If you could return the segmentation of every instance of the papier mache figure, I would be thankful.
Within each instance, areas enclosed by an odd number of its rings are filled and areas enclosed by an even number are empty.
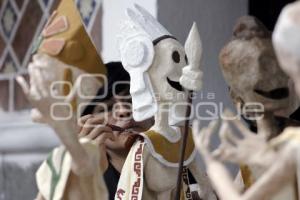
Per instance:
[[[40,193],[38,197],[40,199],[52,200],[65,199],[79,200],[86,199],[108,199],[107,190],[103,178],[103,171],[100,164],[101,159],[100,155],[99,146],[92,141],[85,139],[78,140],[79,127],[77,124],[77,118],[95,95],[104,82],[101,78],[106,73],[106,69],[103,63],[85,29],[79,13],[73,0],[63,0],[51,17],[42,33],[42,38],[41,42],[37,47],[38,52],[33,58],[33,62],[29,64],[30,86],[20,77],[17,79],[32,105],[37,109],[34,113],[35,120],[44,122],[51,126],[61,141],[64,146],[54,149],[45,162],[41,166],[37,172],[36,177],[38,189]]]
[[[288,123],[295,123],[291,120],[286,118],[299,107],[299,102],[289,79],[280,68],[274,50],[271,39],[271,34],[263,24],[259,20],[254,17],[248,16],[243,16],[238,20],[233,32],[233,39],[227,43],[220,53],[220,64],[223,75],[229,87],[231,97],[238,110],[245,111],[247,107],[256,107],[260,110],[259,103],[265,108],[259,112],[264,112],[264,117],[260,124],[267,128],[267,137],[271,138],[279,134]],[[246,119],[254,130],[258,128],[255,120],[251,120],[251,113],[244,113]]]
[[[187,93],[187,89],[196,91],[201,89],[202,83],[202,73],[200,69],[201,52],[202,50],[199,34],[195,23],[187,40],[185,48],[150,14],[146,10],[135,4],[135,10],[129,9],[127,11],[128,20],[124,21],[119,37],[119,44],[121,59],[123,65],[130,75],[131,79],[130,86],[130,92],[132,96],[133,115],[134,121],[141,121],[154,116],[155,122],[148,132],[141,133],[145,141],[139,141],[133,145],[124,165],[122,171],[115,198],[118,199],[157,199],[161,200],[174,199],[180,151],[180,143],[182,139],[182,127],[179,125],[184,119],[186,109]],[[187,147],[184,160],[185,172],[183,176],[187,176],[187,168],[190,170],[200,187],[200,197],[206,200],[217,199],[205,174],[196,163],[195,158],[195,149],[191,133],[187,140]],[[187,199],[191,198],[187,187],[188,183],[183,183],[184,195],[181,199]]]
[[[288,116],[298,107],[298,100],[292,87],[290,87],[289,79],[280,68],[274,51],[271,39],[271,34],[262,23],[255,18],[250,16],[244,16],[239,19],[234,29],[234,37],[222,50],[220,54],[220,61],[221,67],[224,77],[230,88],[230,94],[238,110],[245,111],[242,115],[250,125],[253,130],[257,129],[258,135],[253,135],[253,138],[262,138],[262,140],[268,140],[276,136],[283,131],[286,126],[299,126],[299,122],[295,121],[283,116]],[[241,165],[241,173],[244,189],[247,189],[259,177],[266,167],[251,163],[248,165]],[[222,159],[237,162],[237,164],[248,164],[244,159],[244,163],[236,160],[236,156],[242,157],[241,151],[236,151],[237,156],[227,153],[231,150],[222,145],[219,152]],[[246,145],[239,147],[247,150],[254,150],[252,145]],[[286,190],[285,194],[292,194],[291,190]],[[264,114],[262,118],[256,115]],[[266,166],[271,163],[264,162]],[[255,113],[255,108],[260,113]],[[255,149],[259,154],[259,149]],[[249,156],[245,154],[245,159]],[[269,77],[276,77],[271,79]],[[256,116],[258,120],[255,120]]]
[[[242,195],[236,190],[230,177],[224,166],[215,159],[215,153],[211,153],[209,149],[209,144],[210,136],[216,128],[216,123],[212,122],[207,128],[202,129],[200,137],[195,134],[197,148],[201,153],[204,158],[207,165],[209,176],[215,187],[221,199],[235,200],[251,200],[274,199],[299,199],[300,192],[299,183],[299,140],[299,128],[291,127],[286,128],[280,135],[275,137],[268,141],[264,134],[259,131],[257,136],[248,130],[236,120],[232,122],[237,126],[244,138],[242,139],[234,135],[228,125],[228,121],[223,123],[220,129],[220,134],[223,139],[222,144],[227,148],[227,157],[236,162],[245,163],[250,163],[264,168],[259,177]],[[273,42],[279,62],[282,68],[292,79],[295,85],[297,95],[300,97],[299,82],[300,57],[299,53],[300,45],[300,22],[299,24],[300,3],[296,2],[285,7],[280,16],[273,34]],[[253,147],[247,149],[243,146]],[[193,131],[197,131],[197,125]]]

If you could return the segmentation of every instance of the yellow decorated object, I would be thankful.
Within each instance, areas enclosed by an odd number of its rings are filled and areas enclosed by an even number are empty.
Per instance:
[[[249,189],[253,184],[254,182],[253,178],[254,180],[251,169],[250,170],[249,166],[245,165],[241,165],[240,168],[242,178],[244,185],[244,190],[245,190]]]
[[[170,163],[176,164],[179,163],[180,159],[180,154],[181,140],[177,141],[179,142],[172,143],[169,141],[163,136],[155,131],[151,130],[147,131],[143,135],[148,143],[149,144],[151,144],[152,153],[154,157],[159,158],[160,158],[160,161]],[[195,151],[195,147],[192,135],[191,128],[188,135],[186,148],[184,157],[184,161],[186,161],[195,155],[193,155]]]
[[[72,0],[62,0],[56,11],[54,11],[48,22],[45,27],[42,33],[43,39],[40,46],[38,48],[38,52],[47,54],[51,56],[56,58],[62,62],[80,69],[87,73],[94,74],[106,74],[106,69],[94,45],[86,31],[79,12],[74,1]]]

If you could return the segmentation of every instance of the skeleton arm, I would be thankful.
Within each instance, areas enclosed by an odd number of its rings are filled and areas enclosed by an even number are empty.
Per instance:
[[[264,170],[271,166],[276,158],[276,154],[274,150],[270,148],[267,143],[267,137],[263,134],[256,134],[252,132],[246,127],[238,119],[234,119],[227,122],[223,122],[222,127],[219,133],[220,133],[221,144],[218,149],[213,152],[213,155],[217,158],[224,161],[228,161],[232,162],[236,164],[242,164],[260,168],[260,169]],[[240,132],[241,136],[239,137],[235,134],[228,124],[230,123],[235,126],[238,131]],[[264,156],[264,160],[260,159]]]
[[[77,126],[75,118],[72,118],[68,120],[55,120],[51,114],[50,110],[54,103],[66,103],[70,102],[75,95],[73,94],[64,101],[58,100],[53,98],[50,93],[49,89],[49,85],[43,81],[43,75],[39,67],[32,67],[30,64],[29,68],[30,80],[30,87],[27,83],[22,77],[18,77],[17,80],[24,92],[33,107],[37,108],[42,115],[45,122],[53,128],[61,141],[64,145],[71,155],[73,160],[72,164],[72,168],[75,174],[80,175],[89,175],[93,172],[93,168],[91,160],[84,149],[80,144],[77,137],[79,130]],[[59,116],[67,116],[69,111],[66,107],[61,107],[58,111]]]
[[[195,160],[188,166],[188,167],[191,172],[195,178],[199,186],[200,190],[200,198],[206,200],[216,200],[217,198],[214,192],[209,179],[207,176],[200,168],[197,164]]]

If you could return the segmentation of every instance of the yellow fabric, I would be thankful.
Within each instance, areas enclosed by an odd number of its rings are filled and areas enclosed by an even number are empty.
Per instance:
[[[56,58],[64,63],[74,66],[88,73],[93,74],[106,74],[106,69],[94,45],[86,31],[79,12],[78,11],[74,1],[72,0],[62,0],[56,11],[57,12],[54,18],[47,24],[50,24],[58,18],[64,15],[67,19],[68,27],[66,31],[61,32],[47,38],[43,40],[61,39],[66,40],[62,51],[57,55],[52,57]],[[38,52],[46,53],[40,45]]]
[[[241,165],[240,167],[242,179],[243,179],[244,187],[245,191],[246,190],[252,185],[254,181],[252,176],[252,172],[251,171],[247,165]]]
[[[181,140],[175,143],[172,143],[165,138],[165,137],[158,133],[152,130],[148,130],[145,134],[150,140],[153,146],[155,152],[163,157],[163,158],[169,162],[174,163],[178,163],[180,159],[180,156]],[[185,153],[184,159],[185,161],[190,157],[194,150],[194,143],[192,135],[191,128],[189,131]]]

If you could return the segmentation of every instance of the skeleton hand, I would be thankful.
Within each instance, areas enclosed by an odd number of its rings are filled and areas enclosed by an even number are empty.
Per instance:
[[[194,69],[194,67],[190,65],[186,66],[185,66],[182,71],[182,75],[180,78],[180,84],[185,88],[189,90],[197,91],[201,90],[202,86],[202,80],[203,74],[201,70],[199,69]]]
[[[40,69],[40,72],[43,76],[43,80],[42,80],[45,84],[50,86],[53,82],[57,80],[57,77],[61,77],[62,72],[64,68],[64,66],[58,66],[60,63],[56,61],[57,60],[45,54],[35,54],[33,57],[33,61],[30,63],[28,67],[30,76],[34,76],[35,72],[33,70],[37,68]],[[46,123],[41,112],[36,108],[31,109],[31,117],[34,122],[41,123]],[[33,79],[32,77],[30,81],[30,85],[38,84]],[[59,93],[56,91],[51,91],[54,93]],[[34,94],[36,92],[30,92]]]
[[[185,44],[185,50],[189,61],[189,65],[185,66],[182,71],[182,75],[179,80],[181,85],[185,88],[189,90],[198,91],[202,88],[202,80],[203,74],[200,68],[201,59],[202,55],[202,46],[200,37],[196,24],[194,23],[189,35]]]
[[[68,137],[71,131],[72,134],[76,133],[78,128],[76,123],[75,116],[72,115],[71,117],[65,120],[58,120],[54,118],[58,117],[64,117],[69,116],[71,109],[70,103],[75,96],[75,90],[72,91],[69,96],[64,99],[55,99],[52,95],[50,91],[50,86],[48,82],[49,81],[45,81],[45,76],[42,72],[43,69],[37,66],[29,65],[28,70],[29,68],[30,82],[30,87],[26,82],[23,77],[18,77],[17,80],[31,104],[40,112],[43,117],[43,121],[55,129],[62,129],[61,131],[57,131],[58,134],[63,134],[62,137]],[[54,104],[63,104],[63,106],[59,106],[55,108]],[[55,117],[53,116],[53,113],[55,113]]]
[[[275,153],[268,147],[266,138],[264,135],[258,134],[253,133],[238,120],[236,119],[230,121],[238,130],[242,136],[242,138],[235,135],[229,125],[229,121],[223,121],[222,125],[220,129],[219,134],[221,141],[220,146],[213,153],[214,157],[224,161],[228,161],[239,164],[245,164],[253,166],[265,168],[268,167],[275,158]]]
[[[71,114],[71,117],[64,119],[57,119],[60,117],[64,118],[69,115],[71,107],[71,102],[75,96],[77,88],[75,83],[75,87],[68,96],[64,99],[55,99],[51,94],[49,86],[45,80],[44,82],[44,77],[41,72],[42,68],[29,66],[30,82],[30,87],[26,82],[23,77],[17,77],[17,80],[24,92],[32,106],[38,109],[38,110],[42,115],[45,122],[53,128],[63,144],[70,153],[73,160],[72,165],[72,169],[76,175],[81,175],[86,176],[91,175],[94,171],[95,164],[93,160],[94,158],[87,154],[87,153],[80,144],[77,137],[76,133],[80,132],[76,120],[76,116]],[[52,107],[57,103],[66,105],[68,106],[58,106],[56,110]],[[55,117],[51,114],[55,113]]]

